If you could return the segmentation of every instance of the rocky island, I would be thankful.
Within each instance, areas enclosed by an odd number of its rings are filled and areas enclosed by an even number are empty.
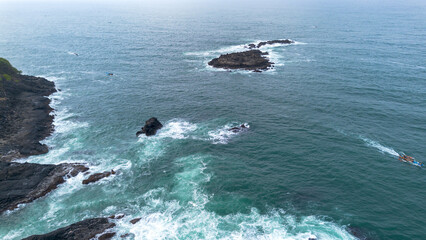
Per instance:
[[[285,40],[276,40],[261,42],[257,44],[249,44],[245,47],[251,50],[241,52],[231,53],[221,55],[217,58],[213,59],[207,64],[216,68],[231,69],[240,69],[258,72],[264,71],[272,68],[274,63],[267,58],[268,52],[263,52],[257,49],[263,46],[267,45],[278,44],[290,44],[295,42],[286,38]]]

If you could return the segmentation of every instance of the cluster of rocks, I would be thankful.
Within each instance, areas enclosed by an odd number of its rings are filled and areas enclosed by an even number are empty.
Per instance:
[[[246,51],[219,55],[218,59],[217,57],[208,62],[208,65],[212,66],[216,68],[231,69],[239,69],[248,70],[256,72],[261,72],[268,69],[272,68],[274,63],[272,62],[266,57],[269,53],[258,50],[261,46],[276,44],[290,44],[295,42],[286,38],[285,40],[273,40],[269,41],[261,42],[257,44],[249,44],[245,47],[251,50]]]

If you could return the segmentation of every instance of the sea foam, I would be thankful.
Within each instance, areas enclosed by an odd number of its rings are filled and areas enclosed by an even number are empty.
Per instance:
[[[382,145],[377,142],[367,138],[361,137],[361,138],[367,145],[375,148],[384,153],[387,153],[394,156],[399,156],[399,154],[393,149]]]
[[[326,239],[355,239],[344,228],[333,223],[324,221],[312,216],[297,218],[280,209],[275,209],[263,214],[257,209],[253,207],[249,213],[242,213],[230,214],[222,216],[206,209],[206,204],[208,204],[212,196],[205,191],[204,185],[210,181],[212,174],[205,171],[209,163],[215,159],[207,155],[198,154],[176,159],[174,164],[183,170],[175,174],[173,187],[170,192],[164,188],[158,188],[150,190],[141,197],[145,204],[136,206],[138,212],[117,222],[118,234],[131,233],[135,239],[266,239],[305,239],[311,238]],[[137,216],[142,219],[134,225],[128,221]]]

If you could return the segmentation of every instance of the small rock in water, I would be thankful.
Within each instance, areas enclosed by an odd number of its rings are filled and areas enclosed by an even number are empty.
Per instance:
[[[151,136],[156,134],[157,130],[162,128],[163,126],[158,120],[157,118],[153,117],[146,121],[146,122],[144,126],[140,132],[139,130],[136,134],[138,137],[140,134],[144,134],[147,136]]]
[[[231,131],[235,133],[239,132],[245,129],[247,129],[247,125],[246,127],[245,124],[240,125],[242,126],[237,127],[233,127],[227,130],[230,131]]]
[[[107,218],[114,219],[120,219],[124,217],[126,215],[122,214],[114,215],[116,214],[110,216]]]
[[[141,220],[141,218],[135,218],[131,220],[130,223],[135,224]]]
[[[94,182],[96,182],[103,178],[108,177],[112,174],[113,174],[117,173],[113,170],[109,171],[108,171],[101,173],[96,173],[91,175],[86,179],[81,182],[84,184],[88,184]]]

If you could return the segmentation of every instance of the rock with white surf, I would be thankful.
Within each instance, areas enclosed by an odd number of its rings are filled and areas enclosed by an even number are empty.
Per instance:
[[[146,121],[144,127],[139,131],[135,134],[138,136],[141,134],[145,134],[147,136],[152,136],[156,134],[157,130],[161,129],[163,126],[158,120],[157,118],[153,117]]]

